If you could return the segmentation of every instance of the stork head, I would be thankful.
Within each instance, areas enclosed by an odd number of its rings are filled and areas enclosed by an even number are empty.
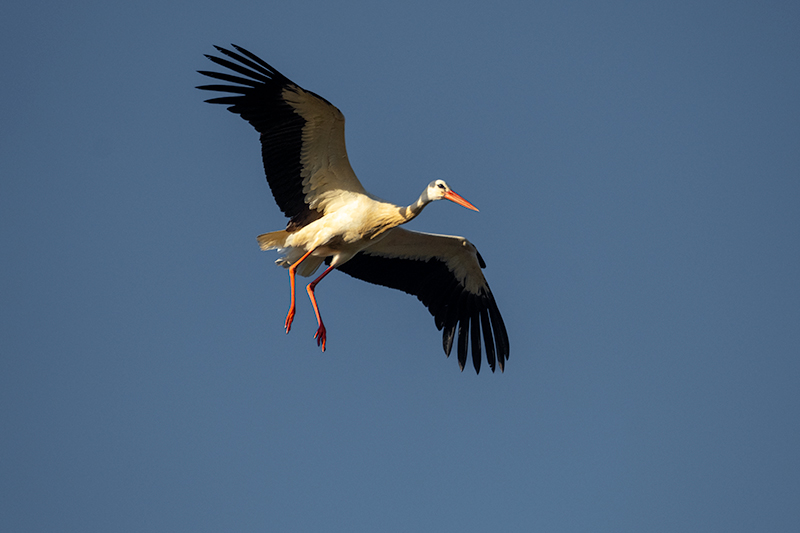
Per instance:
[[[454,202],[466,208],[478,211],[478,209],[458,194],[451,190],[451,189],[444,180],[433,180],[428,186],[426,190],[423,194],[428,201],[432,201],[446,199]]]

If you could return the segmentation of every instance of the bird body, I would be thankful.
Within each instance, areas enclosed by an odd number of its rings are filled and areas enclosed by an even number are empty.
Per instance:
[[[283,251],[286,255],[278,260],[278,264],[287,267],[299,259],[305,252],[312,251],[312,255],[305,261],[309,264],[297,273],[303,276],[309,276],[313,274],[325,258],[332,257],[331,264],[337,266],[345,262],[362,250],[384,237],[387,230],[405,222],[397,206],[375,200],[366,195],[358,193],[345,193],[335,201],[329,202],[322,217],[295,231],[282,230],[257,236],[261,250],[277,249]]]
[[[288,334],[295,314],[295,275],[310,276],[325,262],[328,266],[307,288],[319,325],[315,337],[324,352],[327,336],[314,292],[316,285],[335,268],[357,278],[414,294],[429,308],[439,329],[443,330],[443,346],[448,356],[458,327],[458,362],[463,370],[470,343],[476,372],[480,370],[482,330],[488,363],[493,371],[497,360],[502,371],[508,355],[508,339],[504,323],[481,270],[485,265],[476,248],[464,238],[408,231],[398,227],[416,217],[432,201],[447,199],[477,212],[475,207],[453,191],[443,180],[433,180],[412,205],[398,206],[368,193],[353,172],[346,153],[344,137],[344,117],[338,109],[323,98],[296,85],[258,57],[235,45],[236,53],[217,46],[218,51],[237,62],[214,56],[206,57],[240,75],[205,71],[199,73],[229,84],[200,86],[201,89],[234,94],[206,101],[229,105],[228,109],[250,122],[261,135],[262,157],[269,185],[280,208],[289,219],[286,229],[258,235],[261,250],[278,249],[283,255],[276,262],[290,271],[291,303],[284,326]]]
[[[433,201],[435,193],[430,193],[430,189],[437,189],[439,185],[447,187],[443,181],[438,180],[431,183],[415,203],[406,208],[387,202],[367,193],[351,192],[344,192],[326,203],[321,217],[294,231],[285,230],[259,235],[258,240],[262,250],[276,249],[289,251],[286,256],[277,261],[282,265],[291,265],[305,252],[312,251],[311,257],[319,259],[332,258],[330,265],[337,266],[342,264],[364,249],[370,247],[385,237],[388,231],[415,218],[427,204]],[[299,275],[310,276],[315,270],[306,269]]]

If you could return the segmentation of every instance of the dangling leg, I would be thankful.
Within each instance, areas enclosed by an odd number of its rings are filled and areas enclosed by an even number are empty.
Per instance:
[[[291,301],[290,308],[285,321],[285,330],[288,335],[295,313],[295,272],[300,263],[306,259],[314,250],[309,250],[297,261],[290,266],[289,270],[291,293]]]
[[[314,291],[317,284],[330,272],[335,268],[331,265],[317,278],[307,286],[307,291],[311,300],[316,316],[318,323],[318,329],[314,337],[324,353],[325,350],[326,342],[326,330],[322,321],[320,312],[315,298]]]

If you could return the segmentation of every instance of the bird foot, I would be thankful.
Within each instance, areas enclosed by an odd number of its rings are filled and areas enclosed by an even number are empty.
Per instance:
[[[314,337],[317,341],[318,346],[320,346],[322,351],[325,352],[326,342],[326,330],[323,324],[320,324],[316,332]]]
[[[285,322],[285,330],[287,334],[290,332],[291,326],[294,318],[295,312],[295,311],[294,307],[291,307],[287,315]]]

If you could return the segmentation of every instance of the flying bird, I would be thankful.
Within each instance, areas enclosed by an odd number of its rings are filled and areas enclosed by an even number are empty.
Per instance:
[[[475,207],[455,192],[441,179],[432,180],[413,204],[405,206],[394,205],[367,192],[351,168],[345,148],[344,116],[336,107],[322,97],[297,85],[254,54],[233,44],[234,51],[214,46],[223,57],[205,56],[230,72],[198,71],[225,84],[200,85],[199,89],[228,94],[206,100],[210,103],[227,105],[229,110],[249,122],[260,134],[262,157],[268,183],[276,202],[289,221],[286,229],[257,236],[261,250],[276,249],[284,255],[275,262],[289,270],[291,302],[284,326],[288,334],[295,314],[295,275],[312,276],[323,262],[328,267],[306,287],[319,325],[314,337],[324,352],[327,336],[314,291],[318,283],[334,269],[368,282],[400,290],[416,296],[431,311],[438,329],[443,331],[443,348],[448,357],[458,329],[457,353],[459,366],[463,372],[470,346],[475,370],[480,372],[482,331],[487,362],[494,373],[496,361],[502,371],[509,354],[508,335],[496,302],[481,270],[486,265],[474,245],[464,238],[411,231],[398,227],[419,215],[429,202],[446,199],[477,212]]]

